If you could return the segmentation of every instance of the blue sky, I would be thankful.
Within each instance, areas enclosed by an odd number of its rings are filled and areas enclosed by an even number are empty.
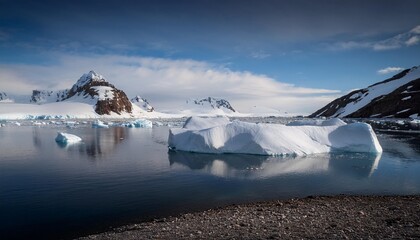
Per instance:
[[[94,69],[130,95],[140,94],[151,100],[159,108],[170,108],[189,97],[205,97],[210,95],[226,98],[245,112],[250,105],[266,106],[281,111],[311,113],[336,97],[356,88],[361,88],[391,76],[401,69],[419,65],[420,47],[420,1],[401,0],[343,1],[334,0],[316,1],[303,0],[291,1],[212,1],[208,0],[186,1],[36,1],[0,0],[0,90],[13,94],[30,94],[31,89],[68,88],[85,72]]]

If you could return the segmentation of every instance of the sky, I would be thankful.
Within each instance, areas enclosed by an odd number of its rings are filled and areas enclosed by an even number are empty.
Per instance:
[[[281,112],[298,113],[312,113],[334,99],[354,89],[362,88],[390,77],[404,69],[420,65],[420,0],[276,0],[253,1],[243,0],[179,0],[175,1],[151,0],[127,1],[121,0],[97,1],[93,0],[49,1],[0,0],[0,92],[5,92],[9,95],[30,95],[33,89],[61,89],[70,88],[82,74],[94,70],[116,86],[126,92],[129,97],[140,95],[148,99],[157,110],[167,110],[178,106],[190,98],[220,97],[229,100],[234,107],[245,113],[255,106],[271,108]]]

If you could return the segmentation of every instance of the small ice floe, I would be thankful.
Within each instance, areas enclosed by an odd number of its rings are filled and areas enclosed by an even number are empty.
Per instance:
[[[181,129],[172,128],[170,131],[168,142],[170,149],[193,152],[206,153],[236,153],[264,155],[292,156],[332,152],[358,152],[381,153],[382,149],[376,136],[371,126],[365,123],[355,123],[347,124],[339,120],[327,120],[314,124],[310,124],[294,126],[289,126],[278,124],[266,124],[262,123],[258,124],[239,121],[225,122],[225,120],[210,118],[189,118]]]
[[[127,123],[122,124],[123,126],[131,128],[152,128],[153,126],[153,122],[146,119],[138,119]]]
[[[406,122],[402,120],[398,120],[394,122],[399,125],[404,125],[405,123]]]
[[[67,133],[59,132],[56,138],[55,139],[56,142],[63,144],[67,144],[76,143],[81,141],[83,140],[79,137],[75,135]]]
[[[108,125],[103,122],[99,120],[95,120],[92,124],[92,128],[109,128],[109,125]]]
[[[21,126],[21,123],[17,122],[12,122],[13,125],[17,126]]]
[[[415,124],[419,125],[420,123],[420,119],[414,119],[410,121],[411,124]]]
[[[162,122],[156,121],[152,124],[156,126],[163,126],[164,124]]]
[[[38,126],[42,125],[42,123],[37,121],[32,121],[32,125],[34,126]]]

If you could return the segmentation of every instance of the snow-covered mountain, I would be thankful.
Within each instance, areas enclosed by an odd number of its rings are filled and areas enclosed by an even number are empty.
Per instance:
[[[236,112],[235,110],[227,100],[218,98],[208,97],[207,98],[199,99],[191,99],[186,101],[187,104],[192,106],[193,107],[197,107],[197,106],[202,109],[220,109],[224,111]]]
[[[95,112],[101,115],[107,114],[108,116],[112,112],[119,114],[124,113],[131,113],[133,108],[131,103],[126,95],[123,91],[116,88],[116,87],[105,80],[104,77],[98,74],[91,70],[88,74],[83,74],[81,78],[76,82],[68,92],[66,97],[63,98],[63,101],[69,101],[82,102],[89,103],[95,105]]]
[[[33,90],[32,94],[30,98],[29,102],[34,103],[40,104],[47,103],[63,101],[64,99],[68,97],[68,94],[69,90],[67,89],[65,90],[60,90],[56,91],[48,90]]]
[[[108,115],[112,112],[117,114],[126,113],[131,113],[133,108],[131,103],[125,93],[106,81],[103,76],[100,75],[93,71],[88,72],[90,73],[83,74],[77,82],[73,85],[71,89],[59,90],[60,91],[42,90],[33,90],[30,102],[40,104],[65,101],[68,102],[77,102],[86,103],[94,106],[96,113],[100,115]]]
[[[248,116],[248,115],[237,112],[227,100],[218,98],[208,97],[201,99],[189,99],[187,100],[177,108],[167,109],[169,110],[163,110],[165,113],[180,117],[199,116],[207,117],[212,116]]]
[[[420,65],[409,69],[407,69],[386,80],[374,84],[366,88],[353,91],[346,95],[336,99],[308,117],[322,117],[320,116],[330,117],[373,118],[401,118],[416,117],[420,116]]]
[[[130,101],[137,106],[144,110],[148,112],[152,112],[154,111],[154,107],[151,106],[147,100],[147,99],[141,97],[137,95],[137,96],[131,99]]]

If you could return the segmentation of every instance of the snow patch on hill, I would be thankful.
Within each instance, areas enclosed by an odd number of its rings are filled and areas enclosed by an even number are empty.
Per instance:
[[[381,96],[389,94],[395,90],[399,87],[404,85],[410,82],[415,79],[420,78],[420,70],[417,68],[413,68],[403,77],[397,80],[386,82],[381,84],[373,85],[367,88],[367,92],[363,93],[357,93],[357,97],[355,97],[356,101],[350,103],[345,106],[337,111],[337,117],[341,117],[346,116],[357,111],[362,108],[368,104],[374,99]]]

